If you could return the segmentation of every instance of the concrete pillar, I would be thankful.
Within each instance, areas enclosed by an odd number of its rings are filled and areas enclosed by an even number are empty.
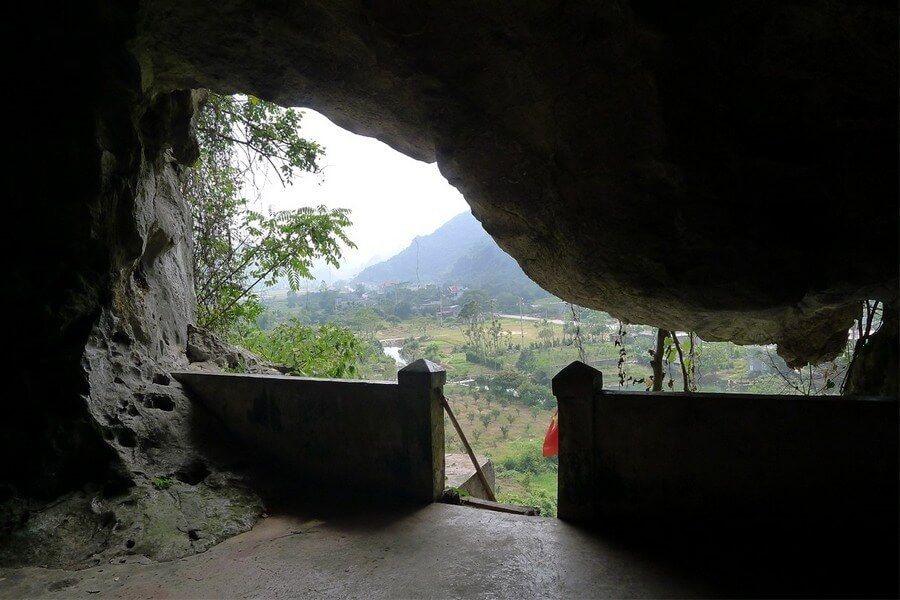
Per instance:
[[[427,502],[436,501],[444,490],[444,420],[441,399],[447,374],[442,366],[420,358],[398,371],[399,396],[401,407],[407,418],[403,419],[403,436],[409,459],[408,463],[410,484],[409,494],[413,500]]]
[[[596,483],[597,479],[594,432],[594,419],[595,395],[603,388],[602,372],[576,360],[559,372],[552,380],[552,390],[557,399],[559,408],[559,444],[558,511],[559,518],[571,520],[589,520],[596,517],[595,500],[597,496]]]

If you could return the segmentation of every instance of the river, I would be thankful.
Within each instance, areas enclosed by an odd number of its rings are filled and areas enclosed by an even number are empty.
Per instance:
[[[510,319],[530,321],[542,321],[545,320],[539,317],[527,316],[523,316],[507,314],[496,314],[497,317]],[[565,321],[558,319],[547,319],[547,322],[552,324],[563,325],[570,321]]]
[[[404,359],[403,359],[400,353],[402,348],[401,346],[383,346],[383,350],[384,354],[392,358],[396,362],[397,366],[401,368],[407,365],[409,363]]]

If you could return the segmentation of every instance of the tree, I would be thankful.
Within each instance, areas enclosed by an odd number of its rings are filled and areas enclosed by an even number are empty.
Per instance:
[[[465,326],[465,334],[470,346],[475,353],[480,355],[484,353],[486,348],[486,334],[484,326],[484,318],[482,312],[481,304],[477,298],[465,303],[459,313],[458,318]]]
[[[655,349],[650,351],[651,358],[652,378],[652,391],[662,391],[663,387],[664,374],[663,367],[663,354],[664,348],[669,332],[663,329],[658,329]]]
[[[373,307],[365,307],[353,309],[341,316],[341,322],[354,330],[359,332],[364,336],[371,339],[375,338],[378,332],[386,326],[386,322]]]
[[[500,393],[504,393],[508,389],[514,389],[518,387],[523,383],[524,379],[521,373],[511,370],[504,370],[497,374],[491,381],[490,386],[492,390],[496,390]]]
[[[676,353],[682,376],[683,386],[682,391],[697,391],[696,360],[695,350],[698,338],[693,332],[689,332],[686,344],[689,356],[685,358],[682,345],[676,332],[657,328],[655,348],[649,349],[651,374],[648,378],[636,378],[628,375],[625,371],[625,363],[627,359],[627,352],[624,342],[625,333],[620,324],[620,331],[615,344],[620,348],[619,373],[620,385],[627,383],[631,384],[642,383],[646,386],[647,391],[662,391],[666,375],[664,367],[670,368]],[[668,385],[669,390],[674,389],[674,381],[670,371]]]
[[[519,399],[527,406],[542,406],[551,404],[553,397],[552,392],[545,386],[538,385],[529,381],[524,381],[518,388]]]
[[[194,275],[199,325],[227,334],[238,322],[255,320],[263,310],[253,290],[260,284],[272,284],[284,277],[295,292],[300,279],[309,278],[313,261],[321,259],[336,267],[341,256],[341,244],[354,247],[344,231],[351,225],[348,210],[307,207],[267,214],[252,210],[244,188],[258,189],[257,180],[274,175],[282,185],[288,186],[300,172],[317,172],[324,149],[314,142],[301,138],[298,132],[303,114],[250,96],[225,96],[209,94],[197,112],[196,123],[200,154],[197,163],[182,174],[181,190],[192,209]]]

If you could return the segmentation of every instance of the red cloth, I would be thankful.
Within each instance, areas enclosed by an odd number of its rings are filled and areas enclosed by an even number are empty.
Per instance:
[[[553,416],[545,437],[543,448],[543,457],[549,457],[559,455],[559,439],[558,416],[558,410]]]

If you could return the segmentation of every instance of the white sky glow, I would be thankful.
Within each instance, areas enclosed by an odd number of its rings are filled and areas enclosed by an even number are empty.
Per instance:
[[[377,140],[353,134],[336,126],[322,115],[311,110],[302,109],[304,115],[300,132],[303,137],[317,142],[325,147],[325,157],[320,163],[323,168],[322,175],[304,175],[296,179],[293,185],[283,189],[277,178],[262,185],[260,207],[264,210],[282,210],[322,205],[332,208],[350,208],[353,225],[348,235],[359,247],[355,250],[346,250],[340,272],[324,267],[316,269],[316,278],[330,283],[337,279],[347,279],[369,264],[386,259],[409,245],[414,237],[430,233],[452,217],[470,209],[461,194],[442,177],[436,165],[420,162],[398,152]]]

